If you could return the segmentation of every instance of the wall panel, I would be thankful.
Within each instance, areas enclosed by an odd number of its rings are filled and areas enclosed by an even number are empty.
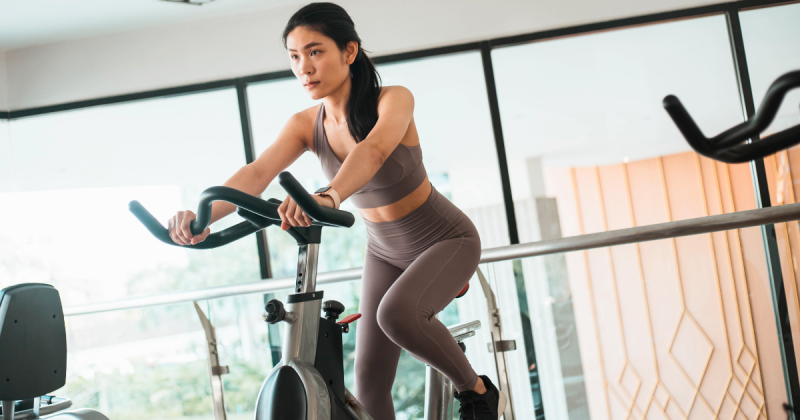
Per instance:
[[[581,340],[581,356],[601,360],[602,383],[587,377],[586,384],[592,418],[633,419],[764,419],[783,415],[781,405],[786,397],[760,228],[749,228],[570,253],[568,260],[569,279],[575,301],[588,303],[574,306]],[[748,165],[724,165],[688,152],[639,161],[599,167],[548,168],[549,186],[559,201],[559,213],[566,230],[578,227],[581,234],[699,217],[754,208],[755,202]]]

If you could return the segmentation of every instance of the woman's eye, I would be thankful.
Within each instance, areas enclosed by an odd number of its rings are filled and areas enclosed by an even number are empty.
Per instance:
[[[317,50],[313,50],[311,53],[311,55],[317,55],[315,54],[319,52]]]

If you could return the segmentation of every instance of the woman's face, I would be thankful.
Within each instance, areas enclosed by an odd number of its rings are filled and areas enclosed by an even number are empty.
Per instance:
[[[354,61],[357,51],[357,43],[353,41],[349,42],[346,51],[341,51],[332,39],[318,32],[303,26],[299,26],[290,32],[287,38],[287,48],[290,59],[292,70],[312,99],[316,100],[323,98],[344,88],[349,81],[350,69],[349,65]]]

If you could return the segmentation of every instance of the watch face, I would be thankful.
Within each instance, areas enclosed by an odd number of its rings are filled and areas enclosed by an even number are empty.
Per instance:
[[[314,192],[318,194],[320,193],[323,193],[327,191],[332,188],[330,186],[326,186],[328,187],[324,187],[319,189],[318,190]]]

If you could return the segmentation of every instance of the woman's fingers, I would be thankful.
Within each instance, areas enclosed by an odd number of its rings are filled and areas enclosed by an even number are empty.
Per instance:
[[[287,231],[290,227],[297,226],[307,227],[311,225],[312,219],[307,215],[303,211],[291,197],[287,196],[283,203],[278,208],[278,213],[282,221],[281,228]]]
[[[205,231],[200,234],[194,236],[191,241],[191,244],[194,245],[201,242],[205,240],[210,233],[210,228],[206,228]]]
[[[180,244],[179,240],[178,240],[176,235],[174,226],[176,225],[177,221],[176,222],[177,215],[172,217],[168,220],[168,232],[169,236],[176,244]]]
[[[204,241],[210,233],[210,228],[206,228],[205,231],[197,235],[192,235],[191,230],[191,222],[196,219],[196,214],[188,210],[186,211],[180,211],[168,221],[168,233],[170,238],[178,245],[193,245]]]
[[[301,211],[301,216],[303,223],[304,221],[304,226],[308,227],[311,226],[312,222],[312,220],[305,212]]]
[[[287,222],[292,226],[300,226],[300,224],[296,217],[296,215],[298,208],[297,204],[292,199],[288,206],[287,211]]]
[[[186,241],[186,243],[192,243],[193,235],[191,231],[191,222],[196,219],[196,215],[191,211],[188,210],[180,213],[183,213],[183,215],[180,226],[180,234]]]
[[[180,225],[183,217],[183,212],[179,212],[169,220],[168,225],[168,230],[170,238],[178,245],[185,245],[186,241],[183,237],[181,233]]]

